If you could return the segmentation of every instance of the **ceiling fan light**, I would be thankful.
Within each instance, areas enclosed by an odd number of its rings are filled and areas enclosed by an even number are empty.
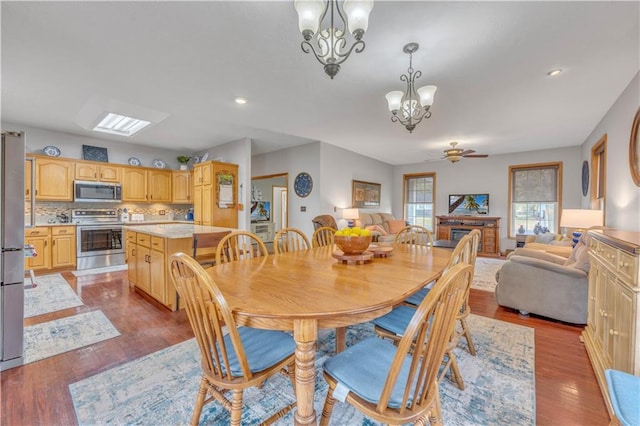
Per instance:
[[[401,105],[402,99],[402,98],[404,94],[402,91],[391,91],[385,95],[386,100],[387,99],[389,111],[393,112],[399,110]]]
[[[433,104],[435,93],[437,89],[437,86],[430,85],[424,86],[417,89],[417,92],[420,98],[420,102],[423,107],[431,107]]]
[[[365,32],[367,32],[369,15],[373,8],[374,2],[373,0],[344,0],[343,7],[344,11],[347,16],[348,26],[349,31],[356,39],[360,39]]]
[[[320,18],[325,8],[325,2],[322,0],[294,0],[294,6],[298,14],[299,22],[299,31],[307,38],[305,31],[309,34],[309,39],[317,32],[320,24]]]

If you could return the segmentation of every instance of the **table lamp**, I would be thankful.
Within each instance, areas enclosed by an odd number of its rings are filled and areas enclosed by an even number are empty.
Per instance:
[[[592,226],[602,226],[604,219],[602,210],[576,209],[563,209],[560,224],[561,227],[568,228],[574,228],[573,234],[573,245],[576,245],[583,231]]]
[[[355,220],[359,219],[359,209],[355,208],[345,208],[342,215],[343,219],[349,220],[348,221],[348,226],[349,228],[353,228],[355,224]]]

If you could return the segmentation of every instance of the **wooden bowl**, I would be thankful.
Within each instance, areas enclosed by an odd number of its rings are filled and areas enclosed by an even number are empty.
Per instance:
[[[372,236],[337,236],[337,234],[334,238],[335,245],[342,250],[344,254],[349,255],[361,254],[368,248],[372,240]]]

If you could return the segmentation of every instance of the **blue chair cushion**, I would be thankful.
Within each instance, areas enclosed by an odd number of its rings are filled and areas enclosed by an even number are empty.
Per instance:
[[[424,287],[419,291],[405,300],[405,302],[409,303],[416,306],[420,305],[423,300],[429,292],[430,288]]]
[[[621,371],[611,370],[605,370],[605,375],[613,408],[617,418],[623,426],[635,426],[640,425],[640,377],[635,376]]]
[[[374,320],[373,322],[376,326],[393,333],[399,336],[403,336],[406,329],[411,319],[415,313],[417,309],[406,306],[398,306],[387,314]]]
[[[252,373],[260,372],[276,364],[295,352],[296,345],[292,337],[288,334],[283,332],[257,329],[248,327],[238,327],[238,332],[244,348],[247,360]],[[237,376],[242,376],[242,371],[228,334],[224,338],[228,352],[229,361],[232,375]]]
[[[397,349],[391,342],[376,337],[372,337],[358,343],[333,357],[326,360],[323,366],[324,371],[352,392],[370,403],[377,403],[381,394]],[[404,362],[392,393],[388,406],[392,408],[400,408],[404,390],[410,367],[411,357],[407,356]]]

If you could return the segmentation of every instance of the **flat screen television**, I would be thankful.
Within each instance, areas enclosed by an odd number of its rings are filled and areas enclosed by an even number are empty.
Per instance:
[[[487,215],[489,212],[489,194],[453,194],[449,196],[449,214],[454,215]]]
[[[270,202],[266,201],[260,201],[256,202],[253,202],[251,207],[250,218],[251,222],[257,222],[270,221],[270,216],[271,212],[270,207]]]

